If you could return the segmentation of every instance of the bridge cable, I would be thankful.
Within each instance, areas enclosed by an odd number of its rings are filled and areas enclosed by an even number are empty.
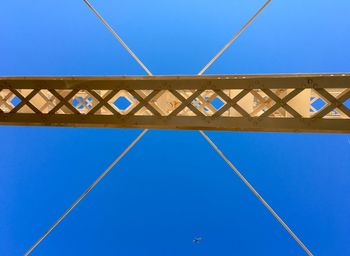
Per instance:
[[[238,32],[234,35],[220,51],[211,59],[208,63],[198,74],[199,76],[203,74],[221,55],[240,35],[257,17],[265,8],[272,0],[268,0],[256,13]]]
[[[47,235],[49,235],[52,230],[67,216],[92,189],[102,180],[119,161],[131,150],[134,146],[145,134],[148,130],[149,129],[144,129],[138,136],[119,156],[115,159],[101,175],[86,189],[72,205],[68,208],[52,226],[38,239],[35,243],[24,255],[27,256],[45,239]]]
[[[252,191],[263,203],[276,218],[283,226],[301,246],[305,251],[308,255],[312,255],[310,251],[306,247],[275,212],[273,210],[266,202],[257,192],[244,177],[223,154],[210,139],[202,130],[199,131],[207,140],[218,152],[236,173],[248,186]],[[239,36],[257,17],[265,8],[272,0],[268,0],[257,12],[229,41],[208,63],[197,75],[200,76],[219,58],[222,54]],[[142,62],[137,58],[135,54],[133,54],[129,47],[124,43],[121,39],[108,24],[88,2],[87,0],[82,1],[86,2],[91,9],[113,34],[122,44],[127,50],[139,63],[146,71],[151,77],[152,75]]]
[[[220,150],[212,140],[206,135],[204,131],[200,130],[199,131],[206,140],[217,152],[231,168],[237,175],[247,186],[251,191],[264,205],[286,230],[302,248],[309,256],[314,255],[310,251],[302,242],[279,216],[269,205],[262,197],[254,188],[245,178],[232,163]],[[196,76],[201,76],[222,54],[239,36],[257,17],[265,8],[272,0],[268,0],[256,13],[228,42],[208,63]]]
[[[313,255],[310,251],[302,242],[292,231],[287,225],[279,216],[262,197],[254,188],[232,163],[222,152],[216,145],[203,131],[199,131],[206,140],[216,151],[224,160],[231,168],[237,175],[246,185],[251,191],[263,204],[269,211],[278,221],[295,240],[303,249],[309,256]]]
[[[140,134],[113,162],[83,193],[64,213],[35,243],[24,255],[27,256],[43,241],[46,237],[78,204],[109,172],[128,152],[145,134],[149,129],[144,129]],[[149,70],[136,55],[126,44],[121,38],[111,27],[103,18],[92,6],[87,0],[83,0],[108,29],[117,39],[122,45],[129,53],[139,64],[146,72],[150,76],[154,76]]]
[[[48,231],[44,233],[40,239],[26,252],[25,256],[29,255],[40,243],[75,207],[99,182],[122,158],[143,136],[149,129],[144,129],[141,133],[123,152],[93,183],[73,204],[70,208],[68,208],[64,214],[50,227]],[[244,177],[234,166],[223,154],[204,132],[200,130],[199,132],[203,135],[205,139],[209,142],[236,173],[241,179],[262,202],[277,219],[293,237],[302,247],[306,251],[308,255],[312,255],[310,251],[306,247],[273,210]],[[239,32],[235,34],[225,46],[220,50],[218,54],[213,57],[210,61],[197,75],[200,76],[203,74],[238,37],[255,19],[260,13],[272,0],[268,0],[258,11],[242,28]],[[146,72],[150,76],[154,76],[149,70],[133,52],[125,43],[121,38],[109,25],[103,18],[92,6],[87,0],[83,0],[87,5],[117,39],[122,45],[129,53],[140,65]]]
[[[146,72],[149,76],[153,76],[153,75],[149,70],[143,63],[136,55],[127,45],[122,39],[113,29],[104,19],[95,9],[87,0],[83,0],[86,4],[100,20],[108,29],[117,39],[121,44],[128,52],[138,63]]]

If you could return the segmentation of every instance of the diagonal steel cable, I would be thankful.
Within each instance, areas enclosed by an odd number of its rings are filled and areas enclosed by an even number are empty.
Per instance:
[[[241,33],[245,31],[248,27],[258,16],[272,0],[268,0],[255,14],[237,33],[230,39],[227,43],[207,64],[198,74],[199,76],[201,75],[215,62],[230,45],[241,35]]]
[[[83,0],[86,4],[100,20],[107,28],[117,39],[121,44],[128,52],[138,63],[146,72],[149,76],[153,76],[153,75],[149,70],[143,63],[136,55],[128,46],[122,39],[113,29],[104,19],[96,10],[87,0]]]
[[[148,130],[149,129],[144,129],[138,136],[119,156],[115,159],[101,175],[86,189],[72,205],[68,208],[52,226],[40,237],[24,255],[27,256],[42,242],[59,223],[72,211],[89,192],[103,179],[120,160],[131,150],[134,146],[144,135]]]
[[[224,160],[236,174],[245,184],[251,191],[263,204],[285,229],[294,239],[302,248],[309,256],[314,255],[310,251],[294,233],[288,226],[270,206],[263,198],[247,180],[238,170],[232,163],[221,151],[216,145],[208,136],[203,130],[199,130],[200,133],[206,140],[216,151]],[[257,12],[229,41],[208,63],[196,76],[201,76],[222,54],[239,36],[257,17],[262,11],[272,0],[268,0]]]
[[[71,206],[63,213],[60,217],[32,246],[24,255],[27,256],[44,240],[61,221],[71,212],[88,193],[108,174],[111,170],[131,149],[145,134],[149,129],[144,129],[136,139],[121,153],[103,173],[89,186]],[[117,39],[122,45],[146,72],[150,76],[154,76],[149,70],[136,55],[126,44],[121,38],[111,27],[103,18],[92,6],[87,0],[83,0],[87,5],[102,22],[108,29]]]
[[[245,184],[251,191],[263,204],[285,229],[294,239],[302,248],[309,256],[313,255],[310,251],[295,234],[288,226],[279,216],[270,206],[256,190],[231,162],[222,152],[215,144],[203,131],[199,131],[201,134],[206,140],[215,150],[224,160],[237,175]]]
[[[29,255],[40,243],[74,208],[93,188],[114,166],[143,136],[149,129],[144,129],[142,132],[114,162],[107,168],[105,172],[101,174],[95,182],[75,201],[71,207],[67,209],[67,210],[34,245],[29,249],[25,255]],[[266,202],[250,184],[238,170],[234,166],[223,154],[204,132],[200,130],[199,132],[203,135],[205,139],[209,142],[237,174],[246,184],[251,190],[263,203],[269,210],[285,228],[302,247],[308,255],[312,255],[310,251],[306,247],[281,219]],[[239,32],[235,34],[225,46],[220,50],[218,54],[213,57],[209,62],[197,75],[200,76],[218,59],[221,55],[256,18],[260,13],[272,0],[268,0],[258,11],[242,28]],[[147,73],[150,76],[154,76],[149,70],[125,43],[121,38],[109,25],[103,18],[92,6],[87,0],[83,0],[88,6],[103,23],[109,30],[118,40],[122,45]]]
[[[203,131],[199,131],[207,140],[218,152],[225,160],[236,173],[248,186],[254,193],[264,204],[276,218],[283,226],[301,246],[305,251],[308,255],[312,255],[311,253],[301,241],[290,229],[283,221],[273,210],[266,202],[256,191],[244,177],[223,154]],[[256,13],[229,41],[208,63],[197,75],[200,76],[214,63],[231,44],[238,38],[241,33],[247,29],[249,25],[253,22],[271,1],[272,0],[268,0]],[[92,10],[114,35],[118,38],[120,38],[113,30],[87,1],[88,0],[82,0],[87,3]],[[125,46],[127,50],[129,49],[124,42],[120,41]],[[141,62],[140,65],[148,70]],[[146,71],[149,75],[153,75],[151,73]],[[135,56],[137,60],[139,59]]]

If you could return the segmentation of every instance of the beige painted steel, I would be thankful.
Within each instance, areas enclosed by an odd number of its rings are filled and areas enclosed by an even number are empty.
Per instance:
[[[297,74],[295,75],[235,75],[203,76],[107,77],[0,77],[0,125],[26,125],[108,127],[176,129],[202,129],[256,131],[322,132],[350,133],[350,110],[344,104],[350,99],[350,74]]]

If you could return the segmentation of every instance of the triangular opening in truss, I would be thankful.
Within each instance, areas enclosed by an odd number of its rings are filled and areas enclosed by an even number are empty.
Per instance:
[[[73,91],[68,89],[66,90],[55,90],[56,92],[60,94],[63,98],[67,96],[70,92],[71,92]]]
[[[153,113],[146,108],[147,107],[143,107],[134,114],[137,116],[153,116]]]
[[[153,92],[153,90],[135,90],[135,92],[139,95],[141,95],[139,96],[143,98],[143,99],[147,97],[147,96]]]
[[[322,118],[330,119],[334,118],[335,119],[348,119],[349,117],[342,111],[338,108],[336,108],[332,110],[328,113]]]
[[[26,113],[31,114],[35,113],[31,108],[26,105],[24,105],[24,106],[20,108],[17,112],[18,113]]]
[[[187,99],[196,91],[194,90],[189,90],[183,89],[185,90],[177,90],[178,93],[182,95],[185,99]]]
[[[97,112],[96,110],[96,114],[101,115],[113,115],[113,113],[107,108],[103,106],[104,107],[101,107]]]
[[[225,117],[242,117],[242,116],[237,110],[232,107],[231,107],[220,116]]]
[[[184,108],[184,109],[177,114],[177,116],[196,116],[196,114],[191,110],[187,107]]]
[[[270,113],[269,117],[276,118],[281,118],[292,117],[284,108],[280,107],[280,108],[271,114]]]
[[[19,92],[23,97],[27,97],[33,90],[34,89],[19,89],[15,91]]]
[[[293,89],[270,89],[273,93],[281,99],[282,99],[288,95],[289,93],[293,91]]]
[[[112,91],[110,90],[92,90],[95,92],[102,98],[106,98],[104,97],[106,96]]]
[[[232,99],[236,97],[239,93],[243,91],[243,89],[230,89],[228,90],[223,90],[223,91],[226,95]]]
[[[58,110],[57,109],[56,114],[73,114],[73,113],[68,107],[64,106],[63,106]]]
[[[325,90],[334,97],[337,98],[341,95],[346,91],[349,89],[346,88],[329,88],[325,89]]]

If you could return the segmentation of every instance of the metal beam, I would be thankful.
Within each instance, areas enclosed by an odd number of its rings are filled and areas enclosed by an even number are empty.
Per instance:
[[[295,75],[231,75],[209,76],[176,76],[132,77],[128,76],[118,77],[0,77],[0,125],[30,125],[53,126],[145,128],[170,129],[238,130],[243,131],[325,132],[338,133],[350,133],[350,110],[348,106],[350,95],[350,74],[299,74]]]

